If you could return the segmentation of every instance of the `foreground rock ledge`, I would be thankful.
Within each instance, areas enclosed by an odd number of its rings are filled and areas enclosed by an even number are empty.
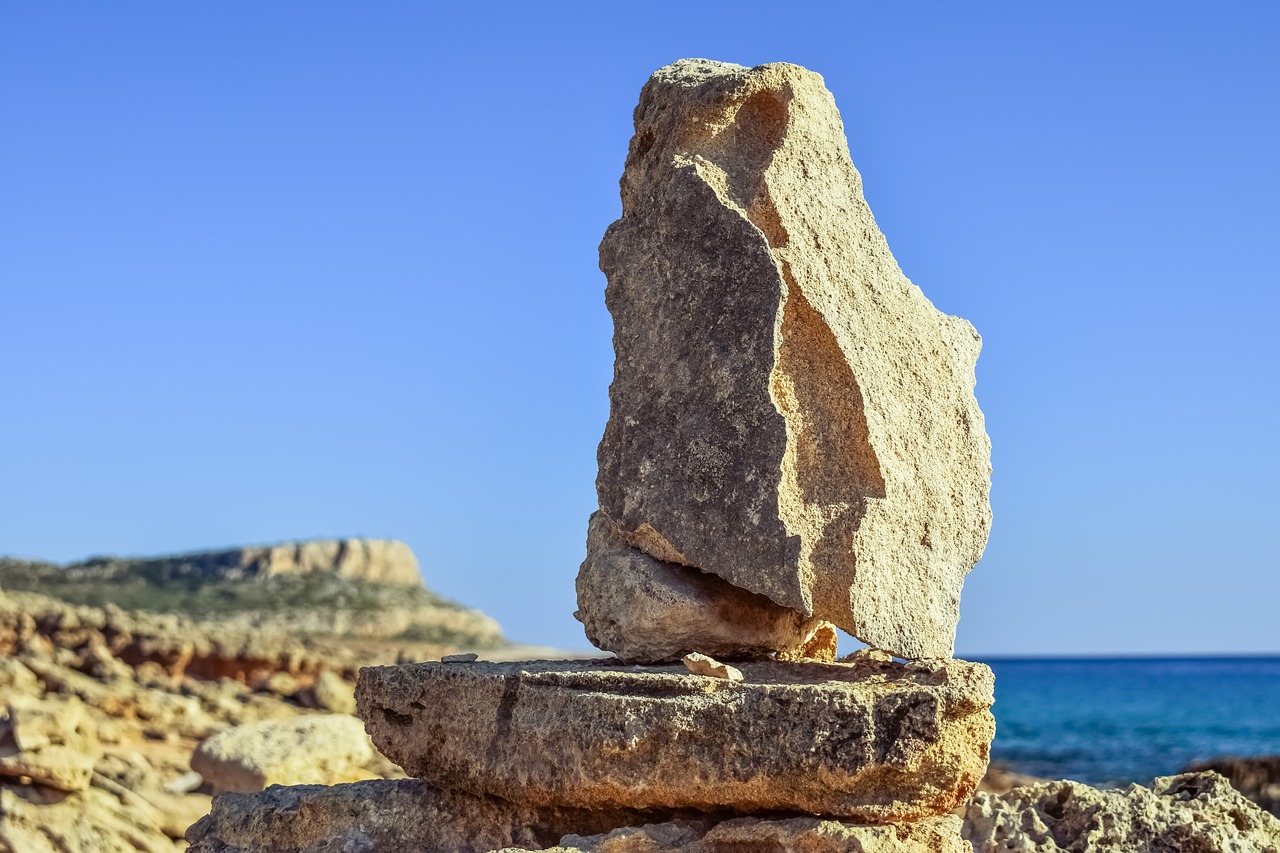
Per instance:
[[[1087,851],[1091,853],[1129,853],[1133,851],[1163,851],[1169,853],[1249,853],[1280,850],[1280,821],[1235,791],[1223,776],[1210,772],[1156,778],[1149,788],[1136,785],[1104,791],[1071,781],[1056,781],[1016,788],[1004,794],[978,793],[966,808],[964,834],[976,853]]]
[[[333,786],[273,787],[256,795],[230,794],[216,798],[211,813],[195,824],[187,834],[191,853],[378,853],[449,850],[455,853],[550,850],[572,853],[632,853],[656,850],[695,853],[779,853],[785,851],[828,853],[972,853],[961,837],[960,820],[952,815],[892,826],[864,826],[810,817],[716,818],[623,811],[538,808],[454,791],[436,790],[418,780],[380,780]]]
[[[606,661],[545,661],[502,663],[430,663],[362,669],[357,691],[358,711],[378,749],[412,776],[432,783],[529,804],[591,808],[689,808],[745,814],[774,811],[845,817],[876,823],[916,820],[949,812],[965,802],[985,772],[995,723],[991,715],[993,676],[986,666],[954,660],[906,664],[861,659],[851,663],[742,663],[743,682],[691,675],[681,666],[628,666]]]
[[[960,818],[950,815],[910,823],[882,826],[856,825],[837,821],[814,818],[769,819],[741,818],[721,822],[688,820],[619,829],[606,834],[588,837],[574,835],[563,838],[557,846],[547,849],[549,853],[636,853],[640,851],[662,851],[666,853],[865,853],[973,853],[971,846],[962,839]],[[503,853],[524,853],[511,849]]]
[[[616,355],[609,418],[598,452],[598,504],[629,544],[662,561],[698,568],[792,610],[834,623],[872,646],[911,659],[951,656],[963,578],[983,553],[990,525],[990,445],[973,392],[980,338],[968,321],[943,314],[902,274],[864,199],[834,100],[818,74],[784,63],[748,67],[688,58],[657,70],[642,90],[621,188],[622,218],[610,226],[599,249]],[[588,618],[595,601],[578,602]]]

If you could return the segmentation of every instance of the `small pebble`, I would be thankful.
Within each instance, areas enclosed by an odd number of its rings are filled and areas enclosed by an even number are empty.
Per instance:
[[[476,661],[479,655],[475,653],[460,653],[458,654],[446,655],[441,658],[442,663],[467,663]]]

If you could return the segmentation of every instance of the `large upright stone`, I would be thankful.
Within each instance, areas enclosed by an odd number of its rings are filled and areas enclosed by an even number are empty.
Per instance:
[[[903,664],[865,657],[850,663],[742,662],[743,681],[688,674],[684,666],[625,666],[609,661],[543,661],[500,663],[428,663],[363,669],[357,686],[358,710],[377,748],[411,775],[432,784],[536,806],[596,809],[693,809],[743,815],[782,812],[827,815],[875,823],[907,822],[949,813],[968,799],[985,771],[993,732],[991,671],[983,665],[954,660]]]
[[[989,528],[989,443],[972,389],[980,339],[968,321],[942,314],[900,271],[864,200],[836,106],[819,75],[790,64],[750,68],[702,60],[683,60],[656,71],[641,94],[622,185],[623,216],[609,228],[600,249],[616,355],[610,416],[599,452],[599,505],[629,545],[665,562],[694,567],[792,610],[833,622],[873,646],[911,659],[951,655],[963,578],[982,554]],[[579,608],[589,618],[596,601],[580,599]]]

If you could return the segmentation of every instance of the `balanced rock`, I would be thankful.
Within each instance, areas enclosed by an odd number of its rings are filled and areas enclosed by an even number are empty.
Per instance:
[[[1101,791],[1072,781],[1057,781],[1016,788],[1004,794],[980,792],[970,801],[965,813],[964,835],[976,853],[1087,851],[1091,853],[1128,853],[1132,851],[1165,851],[1169,853],[1225,853],[1280,850],[1280,820],[1246,799],[1219,774],[1208,772],[1157,778],[1148,789],[1134,784],[1122,789]]]
[[[994,679],[986,666],[954,660],[911,664],[865,660],[854,663],[741,662],[742,682],[691,675],[682,666],[625,666],[609,661],[551,661],[457,664],[428,663],[363,669],[357,687],[358,710],[377,748],[410,775],[428,782],[532,805],[644,809],[693,808],[735,814],[784,811],[845,817],[876,823],[916,820],[953,811],[969,797],[985,771],[995,724],[990,712]]]
[[[588,555],[578,574],[576,583],[580,610],[574,615],[582,621],[589,640],[598,647],[614,652],[621,660],[651,662],[674,661],[693,651],[731,658],[766,656],[770,652],[804,647],[821,621],[777,605],[764,596],[735,587],[718,576],[678,564],[665,562],[626,544],[611,520],[599,512],[592,514],[588,530]]]
[[[373,751],[360,720],[341,714],[323,715],[307,715],[285,720],[266,720],[228,729],[205,740],[193,752],[190,765],[218,792],[257,792],[271,785],[330,784],[367,778],[361,767],[373,758]]]
[[[609,420],[598,451],[600,507],[627,545],[658,560],[708,572],[791,611],[832,622],[871,645],[910,659],[951,656],[963,578],[981,556],[989,529],[989,443],[973,392],[980,338],[968,322],[939,312],[897,266],[863,198],[838,111],[820,76],[790,64],[749,68],[703,60],[683,60],[656,71],[642,91],[622,185],[622,217],[609,228],[600,249],[616,355]],[[596,571],[623,571],[628,561],[589,559]],[[591,625],[598,598],[579,597],[584,621]],[[613,650],[603,631],[592,638]]]

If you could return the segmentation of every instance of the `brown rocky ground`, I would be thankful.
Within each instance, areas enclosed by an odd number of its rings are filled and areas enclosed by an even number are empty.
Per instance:
[[[83,853],[181,850],[186,828],[209,811],[212,793],[270,784],[332,783],[402,776],[396,768],[370,748],[354,712],[354,679],[360,666],[436,659],[446,654],[477,647],[485,635],[458,631],[450,643],[314,632],[294,633],[294,625],[245,624],[245,620],[202,621],[183,616],[70,604],[39,593],[5,591],[0,599],[0,851]],[[297,761],[305,751],[289,748],[305,735],[321,740],[334,759],[328,762]]]

